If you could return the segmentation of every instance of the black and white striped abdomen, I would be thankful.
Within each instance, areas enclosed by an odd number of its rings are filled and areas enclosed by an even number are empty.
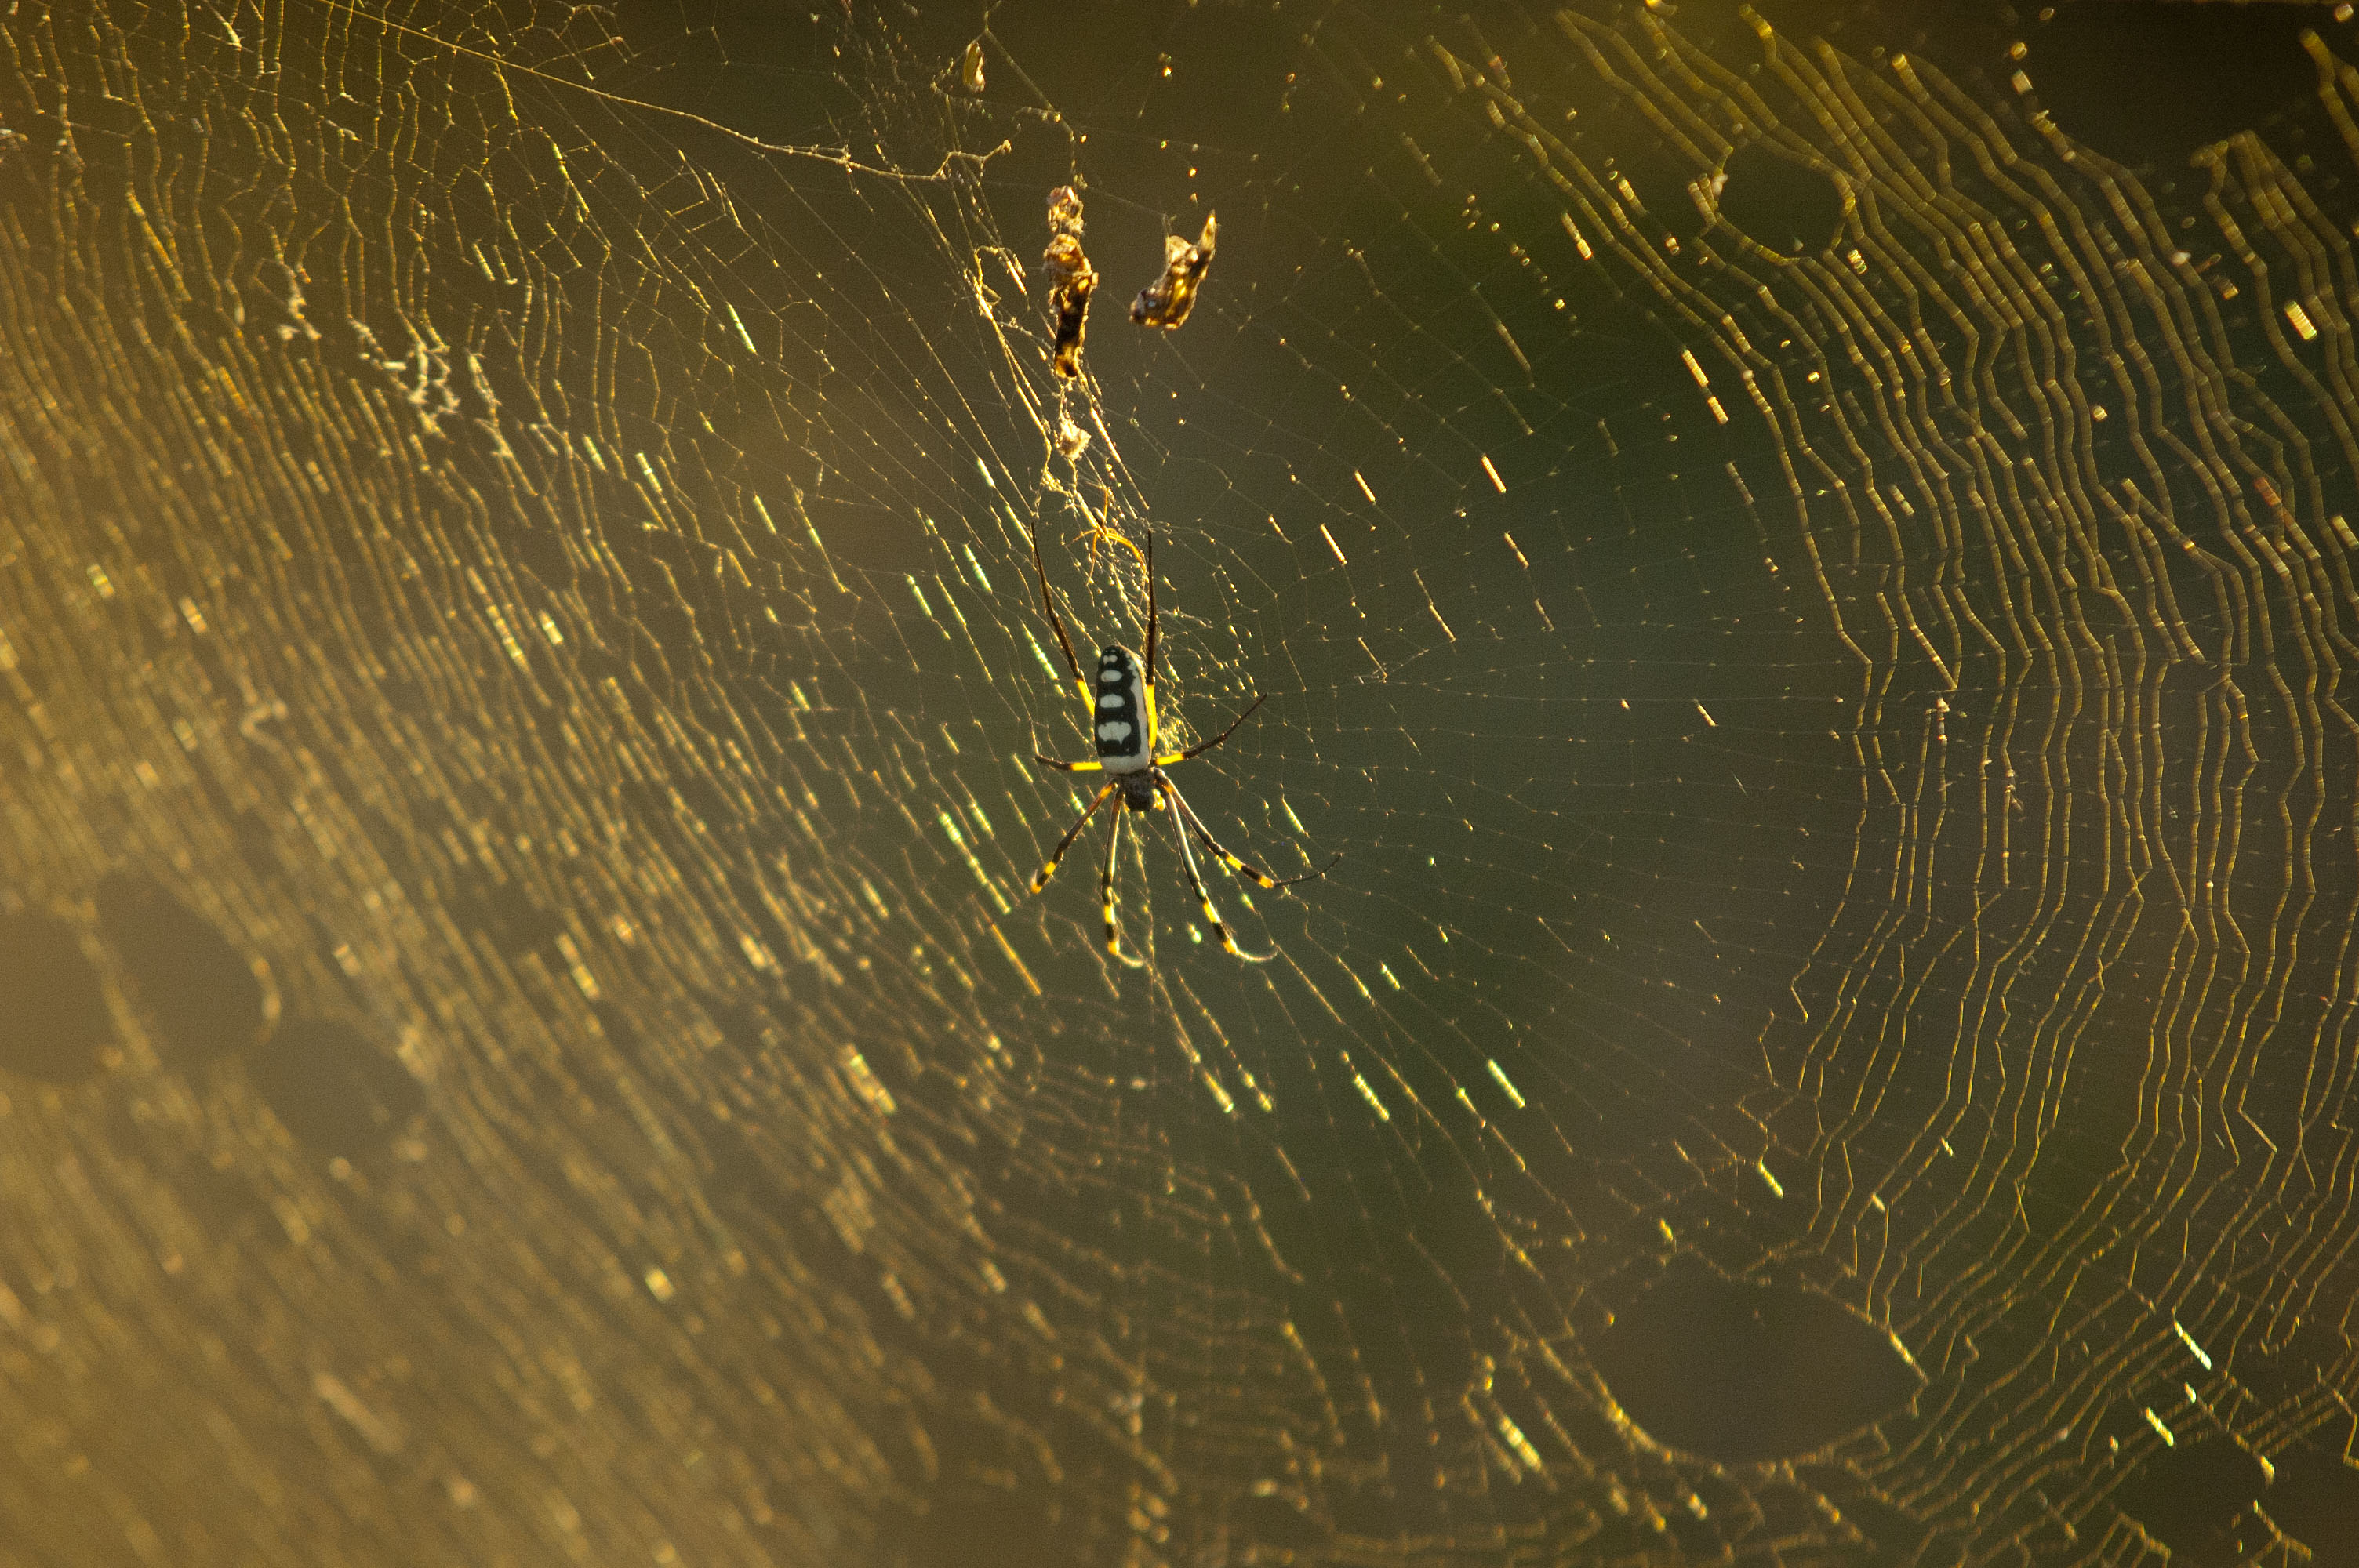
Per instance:
[[[1103,649],[1095,673],[1093,725],[1098,756],[1106,773],[1120,773],[1144,769],[1150,762],[1148,738],[1145,732],[1145,715],[1141,671],[1129,650],[1114,644]]]

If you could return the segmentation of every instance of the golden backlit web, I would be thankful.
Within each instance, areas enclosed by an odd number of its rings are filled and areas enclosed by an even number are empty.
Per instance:
[[[795,16],[334,5],[15,15],[0,79],[0,1563],[2064,1563],[2351,1561],[2354,979],[2353,202],[2359,98],[2347,36],[2309,39],[2316,92],[2261,129],[2139,172],[2077,142],[2006,76],[1696,8],[1404,21],[1342,7]],[[1027,759],[1088,749],[1028,569],[1035,527],[1086,646],[1142,637],[1135,541],[1155,528],[1168,727],[1192,741],[1266,693],[1249,726],[1176,774],[1217,835],[1282,876],[1344,857],[1294,897],[1212,883],[1258,968],[1203,938],[1162,818],[1132,835],[1120,883],[1138,972],[1103,953],[1086,845],[1041,897],[1025,883],[1082,797]],[[1076,186],[1099,289],[1074,379],[1050,373],[1047,200]],[[1216,211],[1219,246],[1182,328],[1135,328],[1126,306]]]

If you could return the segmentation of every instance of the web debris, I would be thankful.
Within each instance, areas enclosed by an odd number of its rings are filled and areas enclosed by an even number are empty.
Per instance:
[[[1059,376],[1071,379],[1080,374],[1078,362],[1084,334],[1087,306],[1099,278],[1082,248],[1081,236],[1083,228],[1082,200],[1073,186],[1060,186],[1050,192],[1048,218],[1052,235],[1043,257],[1050,281],[1049,302],[1056,322],[1052,367]]]
[[[1175,330],[1183,326],[1192,309],[1201,281],[1214,255],[1217,229],[1217,214],[1209,214],[1198,240],[1192,243],[1175,234],[1167,236],[1165,272],[1159,279],[1139,292],[1131,308],[1131,319],[1138,325]]]

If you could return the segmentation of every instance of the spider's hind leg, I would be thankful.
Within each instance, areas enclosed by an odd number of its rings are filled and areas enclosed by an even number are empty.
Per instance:
[[[1172,801],[1176,808],[1173,828],[1181,852],[1183,865],[1191,891],[1199,902],[1202,916],[1228,953],[1246,962],[1266,963],[1277,956],[1276,951],[1257,954],[1242,948],[1218,914],[1204,885],[1187,831],[1193,816],[1175,786],[1167,780],[1158,778],[1158,788]]]
[[[1229,850],[1216,840],[1176,788],[1167,783],[1165,786],[1169,791],[1184,823],[1204,844],[1208,849],[1237,874],[1251,880],[1265,890],[1280,889],[1322,877],[1342,859],[1340,854],[1332,858],[1327,864],[1310,871],[1286,878],[1275,877]]]
[[[1146,968],[1146,960],[1125,952],[1121,944],[1114,888],[1114,879],[1125,811],[1118,803],[1112,815],[1107,848],[1099,880],[1104,937],[1107,949],[1114,957],[1132,968]],[[1107,794],[1111,794],[1121,786],[1108,785]]]
[[[1036,893],[1044,890],[1071,847],[1092,818],[1119,786],[1111,783],[1099,790],[1059,841],[1051,854],[1031,879],[1031,891]]]

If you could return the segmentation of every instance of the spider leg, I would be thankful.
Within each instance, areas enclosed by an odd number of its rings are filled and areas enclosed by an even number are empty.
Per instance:
[[[1035,752],[1033,760],[1043,767],[1067,773],[1096,772],[1103,771],[1103,762],[1095,761],[1074,762],[1061,761]]]
[[[1156,574],[1153,564],[1154,531],[1150,522],[1145,528],[1145,549],[1143,554],[1147,596],[1147,631],[1143,685],[1146,750],[1152,756],[1159,728],[1156,694],[1159,630]]]
[[[1308,872],[1287,878],[1276,878],[1229,851],[1213,838],[1175,786],[1165,781],[1163,787],[1168,790],[1185,825],[1203,842],[1207,849],[1236,873],[1251,880],[1264,889],[1279,889],[1324,876],[1343,857],[1338,853],[1326,865]]]
[[[1113,783],[1100,789],[1061,838],[1049,857],[1031,879],[1031,891],[1036,893],[1043,891],[1071,848],[1092,818],[1119,786]]]
[[[1157,604],[1157,586],[1152,558],[1154,535],[1151,524],[1146,527],[1146,549],[1104,524],[1099,524],[1091,531],[1093,543],[1100,535],[1131,549],[1141,561],[1146,579],[1147,600],[1146,647],[1143,671],[1144,719],[1148,752],[1152,752],[1159,729],[1156,700],[1159,619]]]
[[[1131,968],[1142,968],[1147,966],[1144,958],[1133,957],[1123,950],[1117,921],[1114,879],[1125,809],[1118,803],[1113,814],[1106,852],[1100,877],[1100,891],[1105,944],[1110,954]],[[1109,785],[1105,793],[1110,794],[1118,786]]]
[[[1190,759],[1215,748],[1230,737],[1266,699],[1266,695],[1256,695],[1251,705],[1244,710],[1220,733],[1181,752],[1154,759],[1158,766],[1166,766]]]
[[[1069,671],[1087,703],[1094,703],[1091,687],[1082,674],[1074,649],[1056,604],[1055,597],[1049,583],[1038,543],[1037,518],[1027,526],[1045,611],[1054,631]]]
[[[1157,786],[1178,805],[1178,814],[1173,825],[1190,886],[1200,904],[1203,917],[1228,953],[1249,963],[1265,963],[1277,957],[1276,952],[1256,954],[1240,947],[1218,914],[1205,889],[1185,827],[1190,813],[1175,786],[1167,780],[1158,778]]]

